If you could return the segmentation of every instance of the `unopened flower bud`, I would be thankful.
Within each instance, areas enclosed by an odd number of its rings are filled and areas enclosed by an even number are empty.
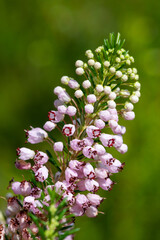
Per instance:
[[[90,114],[94,112],[94,108],[92,104],[89,104],[85,105],[85,112],[88,114]]]
[[[101,63],[100,62],[96,62],[95,61],[94,68],[98,70],[99,69],[101,68]]]
[[[55,130],[56,124],[50,121],[48,121],[44,124],[43,128],[47,131],[49,132],[53,130],[54,128]]]
[[[76,90],[74,94],[76,98],[80,98],[84,95],[82,91],[80,90]]]
[[[103,86],[99,84],[96,86],[96,91],[100,93],[103,91]]]
[[[89,67],[90,66],[94,66],[95,62],[93,59],[89,59],[88,62]]]
[[[83,88],[87,89],[91,87],[91,84],[89,80],[85,80],[85,82],[84,80],[82,84]]]
[[[55,142],[54,145],[54,151],[62,152],[63,150],[63,142]]]
[[[108,95],[111,93],[111,87],[109,86],[105,86],[104,89],[104,93]]]
[[[75,64],[76,67],[82,67],[83,65],[83,61],[79,60],[77,60]]]
[[[79,75],[83,75],[84,73],[84,69],[80,67],[76,68],[76,74]]]
[[[61,79],[61,83],[65,85],[67,85],[69,81],[69,77],[67,76],[63,76]]]

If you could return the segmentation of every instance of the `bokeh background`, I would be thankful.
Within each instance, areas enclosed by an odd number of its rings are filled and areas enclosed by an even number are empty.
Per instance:
[[[0,7],[0,111],[0,195],[6,195],[8,182],[14,175],[16,179],[21,180],[21,173],[15,169],[14,162],[16,157],[15,150],[18,146],[23,146],[25,139],[23,130],[32,125],[42,127],[47,118],[47,111],[52,109],[54,97],[52,88],[60,83],[61,75],[68,75],[76,78],[74,64],[77,59],[85,60],[84,52],[88,49],[94,49],[103,43],[103,39],[107,37],[110,32],[120,32],[126,40],[125,46],[136,59],[135,65],[139,70],[142,87],[142,96],[140,101],[136,106],[136,119],[131,122],[126,122],[127,132],[124,138],[129,147],[128,153],[118,158],[126,163],[124,171],[113,178],[117,183],[111,192],[102,192],[103,196],[107,197],[101,209],[105,212],[105,215],[100,215],[95,219],[89,219],[85,217],[78,219],[77,224],[82,229],[76,236],[76,240],[102,240],[106,239],[113,240],[156,240],[160,239],[160,135],[160,83],[160,24],[160,1],[151,0],[83,0],[79,1],[69,0],[29,0],[25,1],[19,0],[0,0]],[[5,202],[0,198],[0,206],[3,211]]]

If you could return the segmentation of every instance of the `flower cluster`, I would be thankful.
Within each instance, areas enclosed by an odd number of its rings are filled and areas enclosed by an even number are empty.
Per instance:
[[[6,212],[7,220],[6,231],[1,225],[1,236],[5,234],[13,239],[44,239],[40,234],[39,226],[29,214],[34,214],[41,221],[47,221],[47,215],[44,207],[54,206],[49,191],[49,189],[60,196],[59,200],[55,203],[54,208],[59,207],[63,201],[67,201],[68,213],[77,216],[87,215],[89,217],[96,217],[98,214],[98,208],[104,199],[97,191],[101,188],[108,191],[112,189],[114,182],[111,178],[113,174],[122,171],[124,164],[112,156],[112,152],[111,148],[115,148],[119,153],[124,154],[128,149],[127,145],[123,142],[123,136],[126,132],[126,128],[120,124],[121,117],[127,120],[135,119],[134,104],[139,101],[141,86],[138,79],[137,69],[129,66],[135,61],[122,46],[124,42],[120,40],[120,35],[110,34],[109,40],[104,40],[104,45],[99,47],[93,52],[90,50],[86,50],[87,62],[77,60],[75,64],[76,68],[76,74],[83,77],[82,81],[65,76],[61,77],[61,83],[66,87],[58,86],[54,88],[54,94],[58,97],[54,102],[55,109],[49,111],[48,116],[48,121],[44,124],[43,128],[32,128],[29,130],[25,130],[28,143],[37,144],[44,141],[48,143],[52,151],[52,153],[47,150],[46,153],[39,150],[35,151],[25,147],[17,148],[17,159],[15,163],[16,168],[26,170],[31,172],[34,177],[31,181],[24,180],[21,182],[11,181],[10,186],[16,196],[9,198]],[[66,240],[73,239],[73,234],[64,235]],[[61,141],[56,141],[55,136],[61,134]],[[67,93],[67,87],[74,92],[72,94]],[[48,226],[46,236],[51,236],[49,234]],[[64,239],[61,234],[57,239]],[[65,217],[59,219],[63,222]],[[54,239],[52,236],[46,239]]]

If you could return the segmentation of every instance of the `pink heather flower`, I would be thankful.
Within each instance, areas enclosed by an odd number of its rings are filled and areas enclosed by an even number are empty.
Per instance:
[[[44,166],[40,167],[35,173],[35,177],[37,181],[41,182],[45,181],[48,177],[48,169]]]
[[[17,195],[21,194],[21,190],[20,187],[21,183],[19,182],[13,182],[12,185],[12,187],[11,187],[14,193]]]
[[[122,154],[126,153],[128,150],[128,146],[126,144],[122,144],[121,147],[117,148],[117,151],[121,153]]]
[[[63,102],[67,103],[71,101],[71,99],[69,95],[66,91],[61,92],[58,96],[58,99]]]
[[[85,179],[84,183],[86,190],[90,192],[94,192],[98,191],[99,187],[99,183],[96,181],[92,179]]]
[[[76,204],[70,208],[70,212],[76,216],[82,216],[84,213],[84,209],[77,204]]]
[[[95,103],[96,101],[96,96],[93,94],[89,94],[87,97],[87,98],[88,103],[92,104],[90,103]]]
[[[97,128],[102,129],[105,127],[105,122],[104,121],[100,119],[96,119],[94,123],[94,124]]]
[[[135,113],[133,111],[129,111],[127,112],[123,112],[123,116],[125,120],[133,120],[135,117]]]
[[[73,89],[78,89],[80,85],[79,84],[76,80],[72,79],[70,81],[69,79],[68,86]]]
[[[20,157],[18,158],[22,160],[26,160],[33,159],[34,158],[35,152],[34,151],[24,147],[20,148],[17,148],[16,152],[17,150],[17,156]]]
[[[63,142],[55,142],[54,145],[54,151],[62,152],[63,150]]]
[[[114,135],[106,134],[103,133],[102,135],[101,133],[100,140],[105,147],[111,147],[115,146],[113,147],[118,148],[123,144],[123,141],[122,136],[118,135]]]
[[[17,198],[15,197],[10,197],[9,199],[8,197],[7,211],[11,214],[9,215],[13,215],[19,212],[20,208],[20,205]]]
[[[69,205],[74,205],[75,201],[75,196],[70,192],[67,191],[63,193],[63,200],[65,197]]]
[[[75,116],[75,113],[76,115],[77,109],[73,106],[68,106],[66,112],[67,115],[71,116]]]
[[[31,191],[31,184],[28,182],[24,180],[24,181],[21,182],[20,187],[20,193],[22,196],[26,196],[30,195]]]
[[[86,216],[90,217],[91,218],[96,217],[98,215],[98,211],[96,207],[95,206],[91,206],[87,208],[85,212]]]
[[[51,122],[56,123],[57,123],[63,120],[64,117],[65,116],[57,111],[50,110],[52,111],[48,112],[48,117]]]
[[[86,146],[92,146],[94,142],[95,141],[91,138],[88,137],[84,138],[83,139],[83,140]]]
[[[127,129],[123,126],[118,125],[116,128],[112,129],[113,133],[122,135],[125,134],[126,130]]]
[[[101,134],[101,133],[100,129],[92,125],[90,127],[89,125],[86,129],[86,132],[88,136],[88,137],[92,138],[96,138],[100,136]]]
[[[22,236],[23,240],[27,240],[31,239],[31,235],[27,229],[28,228],[24,228],[22,231]]]
[[[69,167],[73,170],[77,170],[75,171],[81,170],[85,163],[83,162],[81,162],[77,160],[72,160],[70,161],[69,162]]]
[[[8,227],[8,231],[12,233],[12,234],[17,232],[17,231],[19,227],[19,223],[17,219],[16,218],[12,218],[9,222]]]
[[[101,155],[105,154],[106,151],[104,147],[100,144],[96,143],[93,147],[97,152],[98,155]]]
[[[112,189],[112,185],[114,184],[112,180],[109,178],[105,179],[99,178],[97,180],[99,184],[100,187],[104,190],[111,190]]]
[[[32,128],[31,130],[27,130],[26,133],[26,135],[28,139],[27,138],[28,142],[30,142],[32,144],[36,144],[44,141],[44,139],[48,137],[48,136],[47,132],[40,128]]]
[[[105,165],[107,169],[110,173],[117,173],[123,169],[124,164],[123,164],[118,160],[114,158],[110,158],[108,161],[107,160]]]
[[[56,87],[55,87],[53,91],[54,93],[54,94],[58,96],[61,92],[64,92],[64,89],[62,87],[58,86]]]
[[[109,108],[107,110],[109,111],[111,115],[110,120],[114,120],[118,122],[118,114],[116,109],[114,107],[113,109]]]
[[[95,177],[95,172],[93,167],[90,163],[86,163],[86,164],[83,168],[83,172],[85,177],[87,177],[89,179],[94,179]]]
[[[99,206],[100,204],[103,200],[103,198],[96,194],[89,193],[88,192],[87,197],[91,205],[95,206]]]
[[[108,171],[106,169],[102,168],[95,168],[95,172],[96,178],[100,178],[104,179],[108,177]]]
[[[25,197],[23,202],[23,206],[25,210],[29,210],[33,211],[34,209],[35,208],[36,208],[35,198],[32,196],[29,196]]]
[[[62,130],[63,134],[67,136],[72,136],[74,134],[75,130],[75,125],[71,124],[65,124]]]
[[[76,197],[76,204],[83,208],[84,209],[88,207],[88,204],[89,202],[86,196],[83,194],[78,193]]]
[[[85,181],[83,180],[82,180],[77,183],[77,187],[79,191],[85,191],[86,189],[85,185]]]
[[[41,196],[42,190],[41,189],[37,187],[33,187],[30,194],[32,196],[36,199],[40,198]]]
[[[102,164],[106,165],[108,163],[109,159],[113,159],[113,156],[109,153],[105,153],[105,154],[100,156],[99,159],[102,163]]]
[[[55,184],[55,191],[60,194],[62,194],[66,189],[67,191],[67,188],[65,184],[63,182],[57,181]]]
[[[23,170],[27,170],[31,169],[31,163],[26,162],[22,160],[16,160],[15,165],[17,169]]]
[[[54,128],[55,130],[56,124],[50,121],[48,121],[44,124],[43,128],[47,131],[49,132],[53,130]]]
[[[68,183],[74,182],[78,176],[77,172],[73,170],[68,167],[67,167],[65,171],[65,178]]]
[[[97,151],[93,148],[89,146],[88,146],[84,148],[83,149],[83,155],[88,158],[93,159],[95,159],[97,156]]]
[[[109,121],[111,119],[111,115],[109,111],[107,110],[103,110],[105,111],[100,111],[99,114],[100,119],[104,121],[105,122]]]
[[[77,151],[81,151],[86,145],[84,140],[72,139],[74,140],[70,141],[70,145],[73,150]]]
[[[117,127],[118,125],[117,121],[113,120],[109,120],[109,122],[108,123],[110,128],[113,129]]]
[[[66,114],[67,108],[66,106],[62,105],[61,105],[57,107],[59,113],[62,114]]]
[[[47,154],[41,151],[37,151],[37,152],[34,158],[34,162],[37,164],[42,165],[48,162],[48,158],[49,159]]]
[[[85,105],[85,112],[88,114],[92,114],[94,112],[94,108],[92,104],[89,104]]]
[[[59,105],[60,106],[64,104],[64,102],[59,100],[60,99],[56,99],[54,102],[55,109],[56,107],[57,109]]]

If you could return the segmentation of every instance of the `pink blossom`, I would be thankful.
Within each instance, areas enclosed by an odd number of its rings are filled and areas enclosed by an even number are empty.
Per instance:
[[[24,147],[20,148],[17,148],[16,152],[17,150],[17,156],[20,157],[18,158],[22,160],[26,160],[33,159],[34,158],[35,152],[34,151]]]
[[[89,103],[95,103],[96,101],[96,96],[93,94],[89,94],[87,97],[88,104]]]
[[[83,155],[88,158],[92,159],[96,159],[97,157],[97,151],[92,147],[88,146],[84,148],[83,149]]]
[[[89,202],[86,196],[83,194],[78,193],[76,197],[76,204],[83,208],[84,209],[88,207],[88,204]]]
[[[76,216],[82,216],[84,213],[84,209],[77,204],[76,204],[70,208],[70,212]]]
[[[128,146],[126,144],[122,144],[119,148],[116,148],[118,152],[120,152],[122,154],[126,153],[128,150]]]
[[[97,152],[98,155],[101,155],[105,154],[106,151],[104,147],[100,144],[96,143],[93,147]]]
[[[32,196],[36,199],[40,198],[41,196],[42,190],[41,189],[37,187],[33,187],[30,194]]]
[[[86,104],[85,107],[85,112],[88,114],[92,114],[94,112],[94,108],[92,104]]]
[[[57,181],[55,184],[55,191],[60,194],[62,194],[66,189],[67,191],[67,188],[65,184],[63,182]]]
[[[62,152],[63,150],[63,142],[55,142],[54,145],[54,151]]]
[[[90,127],[89,125],[86,129],[86,132],[88,136],[88,137],[92,138],[96,138],[100,136],[101,134],[101,133],[100,129],[92,125]]]
[[[91,192],[96,192],[99,188],[99,183],[96,181],[92,179],[85,179],[84,183],[86,190],[90,191]]]
[[[72,79],[70,79],[68,83],[68,86],[73,89],[78,89],[80,85],[79,84],[76,80]]]
[[[70,141],[70,145],[73,150],[77,151],[81,151],[86,145],[84,140],[72,139],[74,140]]]
[[[123,144],[123,140],[121,135],[116,135],[104,134],[105,133],[101,134],[100,139],[100,140],[105,147],[111,147],[115,146],[113,147],[118,148]]]
[[[94,123],[97,128],[102,129],[105,127],[105,122],[104,121],[100,119],[96,119]]]
[[[133,111],[129,111],[127,112],[123,112],[123,116],[125,120],[133,120],[135,117],[135,113]]]
[[[21,194],[21,190],[20,187],[21,183],[19,182],[13,182],[12,185],[12,187],[11,187],[14,193],[17,195]]]
[[[49,132],[53,130],[54,128],[55,130],[56,124],[50,121],[48,121],[44,124],[43,128],[47,131]]]
[[[37,152],[34,158],[34,162],[37,164],[42,165],[48,162],[48,158],[49,159],[47,154],[41,151],[37,151]]]
[[[93,218],[91,217],[96,217],[98,215],[98,211],[96,207],[95,206],[91,206],[87,208],[85,212],[86,216],[90,217]]]
[[[67,136],[72,136],[74,134],[75,130],[75,125],[71,124],[65,124],[62,130],[63,134]]]
[[[106,122],[110,120],[111,119],[111,115],[109,111],[107,110],[103,110],[105,111],[100,111],[99,114],[100,119]]]
[[[95,168],[95,172],[96,178],[100,178],[104,179],[108,177],[108,171],[106,169],[102,168]]]
[[[31,185],[27,180],[26,182],[25,180],[21,182],[20,187],[20,194],[23,196],[28,196],[31,192]]]
[[[65,116],[57,111],[50,110],[52,111],[48,112],[48,117],[51,122],[56,123],[57,123],[63,120],[64,117]]]
[[[15,213],[19,212],[20,208],[20,205],[18,199],[15,197],[10,197],[9,199],[8,197],[7,211],[12,215],[17,214]]]
[[[86,164],[83,168],[83,172],[85,177],[87,177],[89,179],[94,179],[95,177],[95,172],[93,167],[90,163],[86,163]]]
[[[76,171],[73,170],[68,167],[67,167],[65,171],[65,178],[68,183],[74,182],[77,177],[78,176]]]
[[[75,115],[77,111],[77,109],[73,106],[68,106],[66,111],[66,115],[67,114],[70,116],[75,116]]]
[[[31,130],[27,130],[26,133],[27,138],[28,142],[31,142],[29,143],[34,144],[39,143],[44,141],[44,139],[48,137],[48,136],[47,132],[40,128],[32,128]]]
[[[35,173],[35,177],[37,181],[41,182],[45,181],[48,177],[48,169],[44,166],[40,167]]]
[[[72,169],[77,171],[82,169],[82,167],[86,164],[83,162],[81,162],[77,160],[71,160],[69,163],[69,167]]]
[[[70,102],[71,99],[69,95],[66,91],[61,92],[58,96],[59,100],[66,103]]]
[[[88,199],[91,205],[97,206],[101,205],[100,204],[103,200],[104,199],[97,194],[88,193],[87,196]]]
[[[57,107],[59,113],[62,114],[66,114],[67,108],[66,106],[62,105],[61,105]]]
[[[54,94],[58,96],[62,91],[63,93],[64,89],[62,87],[58,86],[56,88],[55,86],[53,93],[54,91]]]
[[[109,153],[105,153],[105,154],[100,156],[99,158],[104,165],[106,165],[110,158],[111,159],[114,157]]]
[[[109,178],[105,179],[99,178],[97,180],[99,184],[100,187],[104,190],[111,190],[112,189],[112,185],[114,184],[112,180]]]
[[[16,168],[22,170],[27,170],[31,169],[31,163],[23,161],[24,160],[17,160],[15,163]]]

